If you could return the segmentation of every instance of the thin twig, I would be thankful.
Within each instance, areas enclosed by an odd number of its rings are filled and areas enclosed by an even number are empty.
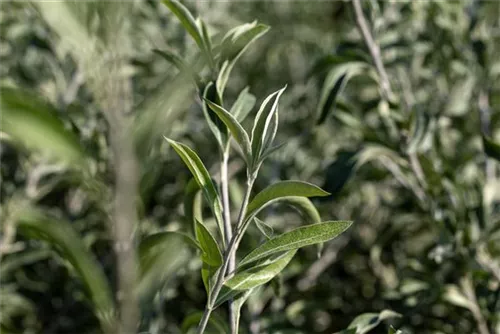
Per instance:
[[[353,5],[355,13],[357,25],[361,33],[365,43],[371,55],[376,67],[376,69],[380,77],[382,92],[386,101],[391,97],[392,93],[390,82],[382,60],[381,55],[380,49],[378,45],[374,40],[369,28],[365,17],[364,16],[360,0],[353,0]]]
[[[470,311],[471,311],[473,316],[476,321],[479,334],[490,334],[486,320],[483,315],[480,308],[472,281],[469,274],[460,280],[461,286],[464,293],[471,303]]]

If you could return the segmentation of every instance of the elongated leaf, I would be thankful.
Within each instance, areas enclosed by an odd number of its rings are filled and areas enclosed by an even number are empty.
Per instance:
[[[496,143],[490,138],[489,138],[485,136],[482,137],[484,150],[487,155],[492,158],[498,161],[500,161],[500,144]]]
[[[88,291],[97,316],[101,323],[103,330],[108,331],[114,327],[115,317],[115,307],[110,287],[100,265],[91,253],[87,250],[80,237],[67,222],[56,220],[33,208],[26,208],[16,217],[17,223],[18,231],[30,238],[34,238],[44,240],[57,249],[62,257],[69,262],[85,285]]]
[[[249,93],[249,87],[247,87],[241,91],[237,99],[234,103],[230,111],[231,114],[240,122],[241,122],[246,118],[248,114],[252,109],[255,106],[256,100],[255,96]]]
[[[207,105],[207,100],[210,101],[220,103],[220,98],[217,93],[216,88],[212,82],[209,82],[204,89],[202,107],[205,118],[208,124],[211,131],[216,139],[218,144],[221,151],[223,151],[227,140],[227,130],[223,123],[216,115]]]
[[[41,151],[54,158],[81,166],[84,159],[85,155],[76,135],[66,129],[61,121],[57,117],[57,110],[48,102],[36,95],[22,90],[6,87],[0,88],[0,108],[2,115],[0,124],[2,131],[6,133],[14,139],[29,148]]]
[[[272,142],[273,137],[270,141],[267,137],[269,131],[269,127],[275,114],[277,111],[279,98],[286,88],[286,86],[278,91],[268,96],[261,105],[254,122],[252,133],[251,142],[253,159],[255,165],[260,160],[262,153],[267,147],[264,146],[264,143],[268,142]]]
[[[184,199],[184,214],[187,222],[190,224],[191,232],[194,236],[196,233],[196,220],[202,222],[202,208],[200,188],[196,180],[197,179],[192,178],[187,184],[185,188]]]
[[[201,248],[198,244],[188,236],[177,232],[160,232],[149,236],[140,242],[139,247],[139,262],[141,271],[141,275],[137,290],[137,292],[143,304],[148,305],[151,301],[152,296],[158,291],[164,283],[184,265],[189,258],[190,253],[189,248]]]
[[[368,313],[362,314],[356,317],[351,323],[348,327],[348,329],[355,329],[355,334],[363,334],[368,332],[372,329],[379,325],[382,321],[387,319],[401,317],[401,315],[397,313],[390,310],[384,310],[379,313]]]
[[[223,96],[225,88],[229,79],[229,76],[231,72],[233,67],[233,63],[227,60],[225,61],[224,61],[219,72],[216,82],[216,90],[218,95],[221,100],[222,103],[223,101]]]
[[[226,282],[220,292],[216,302],[216,307],[225,301],[236,296],[245,291],[262,285],[268,282],[281,272],[291,260],[295,254],[297,250],[291,250],[281,255],[271,261],[243,271],[238,273]]]
[[[233,136],[240,146],[243,152],[245,160],[248,162],[250,162],[252,158],[251,152],[250,141],[248,135],[244,129],[234,117],[230,113],[220,106],[210,101],[205,99],[205,101],[209,106],[217,115],[227,127]]]
[[[262,36],[269,30],[269,26],[255,22],[254,22],[241,25],[230,30],[223,39],[221,45],[221,61],[230,60],[234,60],[239,58],[249,46],[249,45]]]
[[[165,137],[165,138],[179,155],[189,169],[196,180],[210,206],[218,224],[222,236],[224,235],[223,231],[222,216],[222,209],[218,193],[206,168],[196,153],[184,144],[176,142]]]
[[[322,124],[326,119],[330,111],[335,105],[338,96],[345,87],[350,79],[357,75],[367,75],[375,79],[377,78],[376,74],[369,64],[362,62],[348,62],[350,63],[340,65],[332,69],[327,76],[324,83],[318,105],[316,114],[317,124]]]
[[[202,255],[202,261],[206,263],[211,266],[218,267],[222,264],[222,255],[220,251],[219,247],[215,239],[210,232],[201,222],[197,221],[196,226],[196,236],[199,243],[203,252]]]
[[[331,221],[327,222],[300,227],[271,239],[251,252],[241,261],[240,266],[242,266],[269,256],[276,253],[287,251],[331,240],[346,230],[353,222],[348,221]]]
[[[412,153],[418,152],[423,141],[429,129],[430,122],[430,118],[421,110],[417,110],[412,114],[413,118],[410,133],[410,138],[408,143],[407,152]]]
[[[266,224],[266,223],[255,217],[254,220],[258,229],[267,239],[271,239],[273,237],[274,231],[272,227]]]
[[[192,37],[200,49],[204,53],[211,64],[213,64],[213,57],[210,50],[208,50],[208,42],[204,40],[203,33],[200,28],[196,23],[195,19],[186,7],[182,5],[179,1],[175,0],[163,0],[163,3],[171,10],[173,14],[177,16],[183,26],[186,30]]]
[[[315,185],[306,182],[298,181],[280,181],[268,187],[256,195],[250,203],[247,212],[247,218],[259,211],[265,206],[283,197],[296,196],[308,197],[319,196],[326,196],[330,194]]]

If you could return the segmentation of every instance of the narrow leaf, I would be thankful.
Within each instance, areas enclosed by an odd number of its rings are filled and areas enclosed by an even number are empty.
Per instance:
[[[233,136],[240,146],[243,152],[245,160],[248,162],[250,162],[252,158],[251,153],[250,141],[247,133],[235,118],[230,113],[220,106],[210,101],[205,99],[205,101],[208,105],[217,115],[227,127]]]
[[[198,26],[194,18],[187,8],[178,1],[176,0],[164,0],[163,2],[172,12],[180,21],[183,26],[186,30],[192,37],[200,49],[206,56],[210,63],[213,63],[213,57],[211,54],[211,50],[208,50],[208,43],[204,40],[203,33]]]
[[[283,197],[296,196],[308,197],[319,196],[326,196],[330,194],[315,185],[306,182],[298,181],[280,181],[268,187],[256,195],[250,203],[247,212],[247,218],[259,211],[265,206]]]
[[[268,96],[261,105],[256,117],[253,125],[251,142],[253,159],[255,163],[260,160],[262,153],[266,148],[263,143],[270,141],[266,138],[268,133],[270,125],[275,113],[277,110],[279,98],[286,88],[286,86],[278,91]]]
[[[300,227],[271,239],[251,252],[241,261],[240,266],[259,260],[276,253],[297,249],[302,247],[327,241],[334,238],[346,230],[353,222],[347,221],[330,221],[327,222]]]
[[[197,221],[196,224],[196,236],[202,250],[202,261],[206,263],[211,266],[218,267],[222,264],[222,255],[220,251],[219,247],[215,239],[207,228],[201,222]]]
[[[216,88],[212,82],[211,82],[206,85],[203,95],[202,107],[205,118],[208,124],[211,131],[216,139],[218,144],[221,151],[224,150],[225,145],[227,138],[226,129],[221,121],[211,109],[207,105],[207,101],[214,101],[221,102],[216,91]]]
[[[207,170],[201,160],[195,152],[187,146],[181,143],[179,143],[165,137],[165,138],[179,155],[189,169],[196,180],[204,195],[215,217],[219,227],[221,235],[223,236],[222,211],[220,200],[217,191]]]
[[[297,250],[291,250],[281,255],[271,261],[243,271],[238,273],[226,282],[220,292],[215,305],[218,306],[228,299],[232,298],[249,289],[255,288],[268,282],[281,272],[291,260],[295,254]]]
[[[357,334],[363,334],[368,332],[377,326],[384,320],[392,318],[401,317],[401,315],[397,313],[390,310],[384,310],[379,313],[368,313],[362,314],[356,317],[351,323],[348,327],[348,329],[355,329]]]
[[[235,60],[239,58],[249,46],[249,45],[262,36],[269,30],[269,26],[255,22],[254,22],[241,25],[230,30],[223,39],[221,45],[221,57],[222,61],[229,60]]]
[[[237,99],[234,103],[230,111],[231,114],[240,122],[241,122],[246,118],[248,114],[252,109],[255,106],[256,100],[255,96],[249,93],[249,88],[247,87],[241,91]]]

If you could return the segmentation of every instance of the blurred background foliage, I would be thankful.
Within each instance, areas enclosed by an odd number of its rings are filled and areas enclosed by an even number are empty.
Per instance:
[[[495,1],[367,1],[362,4],[390,80],[393,95],[384,96],[369,52],[356,25],[352,4],[348,1],[187,1],[185,5],[204,20],[215,42],[234,26],[256,20],[272,28],[251,46],[234,68],[224,96],[232,102],[247,85],[259,104],[264,96],[288,84],[280,106],[280,129],[275,142],[286,144],[266,162],[256,184],[259,189],[278,180],[297,179],[319,184],[332,195],[315,201],[323,218],[355,221],[349,232],[324,247],[321,258],[313,247],[300,251],[280,277],[249,300],[241,321],[249,333],[331,333],[345,329],[358,314],[392,309],[402,315],[391,323],[406,333],[499,333],[500,327],[500,193],[498,150],[500,139],[500,3]],[[130,78],[134,142],[139,162],[139,221],[136,234],[141,239],[156,231],[187,230],[181,203],[191,175],[161,137],[177,138],[196,150],[208,168],[217,171],[216,146],[196,99],[195,87],[153,49],[174,51],[189,63],[197,63],[199,49],[166,6],[156,1],[94,2],[62,2],[2,2],[0,21],[0,72],[2,87],[1,176],[2,264],[1,279],[2,333],[100,333],[99,322],[89,301],[96,297],[87,291],[78,266],[59,253],[82,254],[69,240],[76,237],[96,257],[87,264],[97,272],[88,279],[109,280],[115,290],[115,258],[107,225],[113,178],[108,121],[101,112],[107,83],[120,75]],[[178,254],[181,259],[168,281],[143,308],[141,330],[150,333],[183,333],[204,305],[204,291],[198,258]],[[268,210],[268,222],[279,232],[301,224],[300,216],[282,205]],[[245,176],[242,161],[236,154],[230,161],[232,203],[240,203]],[[67,221],[72,229],[61,234],[61,240],[46,239],[51,219]],[[264,239],[255,227],[243,241],[243,249],[254,247]],[[124,64],[116,74],[107,61],[117,54]],[[40,215],[46,218],[43,226],[31,223]],[[379,325],[374,332],[387,332],[385,324]],[[113,25],[123,27],[111,34]]]

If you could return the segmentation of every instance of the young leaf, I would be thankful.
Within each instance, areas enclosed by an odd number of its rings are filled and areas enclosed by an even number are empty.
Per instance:
[[[297,250],[290,250],[274,259],[268,263],[262,264],[238,273],[226,282],[225,283],[219,294],[215,304],[218,306],[225,301],[238,295],[246,290],[254,288],[264,284],[271,280],[284,269],[291,260],[295,254]]]
[[[213,57],[211,52],[208,48],[209,43],[203,38],[203,33],[198,26],[194,18],[186,7],[182,5],[179,1],[175,0],[163,0],[163,2],[172,12],[180,21],[186,30],[192,37],[200,49],[206,56],[210,64],[213,64]]]
[[[261,105],[254,122],[251,141],[252,153],[255,166],[261,159],[262,152],[268,147],[264,147],[264,143],[272,142],[273,138],[269,139],[267,136],[269,131],[269,127],[277,110],[279,98],[286,88],[286,86],[278,91],[268,96]]]
[[[284,197],[295,196],[309,197],[318,196],[326,196],[330,194],[315,185],[306,182],[298,181],[280,181],[268,187],[256,195],[250,203],[247,210],[247,218],[255,214],[261,210],[264,206],[268,205],[277,200]]]
[[[181,143],[179,143],[165,137],[165,138],[179,155],[189,169],[196,180],[211,208],[219,227],[221,235],[223,236],[222,209],[220,200],[217,191],[207,170],[196,153],[187,146]]]
[[[252,161],[250,142],[248,135],[246,132],[236,119],[230,113],[220,106],[210,101],[205,99],[205,101],[208,105],[217,115],[227,127],[233,136],[240,146],[243,152],[245,160],[248,163]]]
[[[103,271],[100,265],[91,253],[86,248],[81,238],[73,229],[69,223],[53,219],[37,209],[31,208],[24,209],[16,218],[19,233],[24,234],[26,237],[40,239],[46,241],[58,250],[61,256],[71,264],[88,291],[97,316],[101,323],[103,330],[111,330],[114,326],[115,307],[110,287]]]
[[[219,73],[216,82],[216,89],[217,93],[221,100],[221,103],[223,100],[223,96],[226,85],[229,78],[230,73],[232,70],[233,64],[227,60],[222,64],[222,65],[219,71]]]
[[[334,238],[346,230],[353,222],[348,221],[331,221],[327,222],[300,227],[271,239],[252,251],[241,261],[240,266],[242,266],[269,256],[276,253],[297,249],[302,247],[327,241]]]
[[[273,237],[274,231],[272,227],[266,224],[266,223],[255,217],[254,220],[258,229],[267,239],[271,239]]]
[[[167,280],[171,275],[175,274],[180,267],[185,264],[189,257],[189,247],[200,248],[197,242],[187,235],[176,232],[160,232],[149,236],[140,242],[138,253],[141,272],[140,280],[138,283],[137,292],[141,300],[145,304],[150,303],[150,299]]]
[[[243,122],[243,121],[255,105],[256,100],[255,96],[249,93],[249,88],[247,87],[241,91],[237,99],[234,103],[230,111],[230,112],[239,122]]]
[[[66,129],[63,124],[57,116],[57,111],[54,106],[38,96],[22,90],[6,87],[0,88],[0,109],[2,112],[2,117],[0,117],[1,130],[27,147],[42,151],[47,154],[62,161],[68,162],[81,167],[85,156],[84,152],[77,137],[71,132]]]
[[[269,26],[255,22],[254,22],[241,25],[230,30],[223,39],[221,45],[221,61],[230,60],[237,60],[249,46],[249,45],[262,36],[269,30]]]
[[[196,220],[196,236],[202,250],[202,261],[213,267],[219,267],[222,263],[222,255],[220,251],[219,247],[215,239],[207,228],[203,224]]]
[[[377,326],[384,320],[392,318],[401,317],[401,315],[397,313],[390,310],[384,310],[379,313],[368,313],[362,314],[356,317],[351,323],[348,327],[348,329],[355,329],[355,334],[364,334],[368,332]]]

